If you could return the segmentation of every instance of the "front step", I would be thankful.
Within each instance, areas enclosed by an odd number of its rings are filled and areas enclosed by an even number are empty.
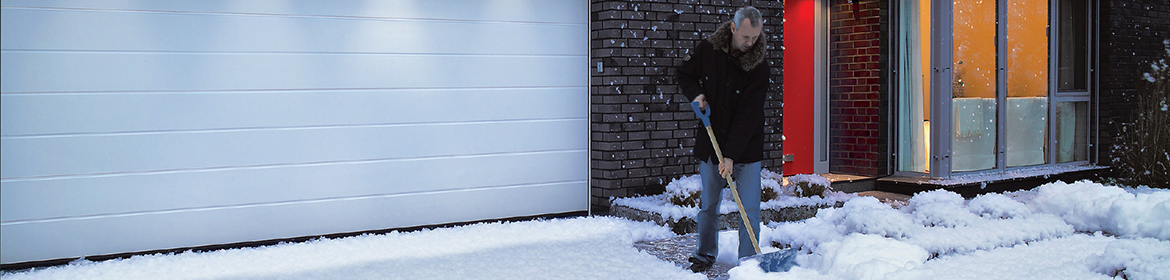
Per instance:
[[[877,179],[876,190],[911,195],[921,192],[939,189],[945,189],[959,194],[966,198],[972,198],[980,194],[996,192],[1004,192],[1031,189],[1041,185],[1059,180],[1067,182],[1073,182],[1085,179],[1096,179],[1109,170],[1108,167],[1089,165],[1081,165],[1077,166],[1058,166],[1014,169],[1001,173],[984,173],[960,175],[945,179],[920,177],[891,176]]]
[[[825,173],[827,174],[817,174],[830,180],[832,189],[839,192],[851,193],[876,190],[876,177],[871,177],[855,175]]]

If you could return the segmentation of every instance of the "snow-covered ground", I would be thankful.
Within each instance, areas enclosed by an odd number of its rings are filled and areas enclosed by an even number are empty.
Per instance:
[[[904,207],[896,209],[868,197],[851,198],[842,208],[821,210],[816,217],[800,222],[770,224],[762,230],[761,241],[765,244],[779,243],[801,248],[798,265],[788,272],[764,273],[749,259],[729,272],[732,279],[1123,279],[1170,279],[1170,190],[1125,189],[1084,181],[1072,184],[1058,183],[1045,185],[1030,191],[984,195],[967,201],[951,192],[937,191],[918,194]],[[374,235],[202,253],[142,256],[98,263],[81,261],[65,266],[0,275],[4,279],[551,279],[705,279],[633,248],[632,242],[675,236],[666,227],[605,216],[510,223],[491,223],[404,233]],[[737,241],[732,232],[723,232],[719,261],[736,262],[731,249]]]
[[[98,262],[76,262],[67,266],[40,269],[26,273],[1,275],[3,279],[303,279],[705,279],[702,275],[694,274],[634,249],[632,243],[638,240],[666,238],[674,235],[669,229],[652,224],[607,217],[589,217],[525,222],[478,224],[460,227],[314,241],[310,242],[200,253],[142,256],[121,260]]]

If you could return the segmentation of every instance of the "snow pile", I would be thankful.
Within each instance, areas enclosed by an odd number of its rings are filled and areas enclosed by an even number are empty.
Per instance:
[[[1121,276],[1130,279],[1170,279],[1170,190],[1126,189],[1085,181],[1072,184],[1060,182],[1043,185],[1032,190],[1003,194],[984,194],[968,201],[952,191],[937,190],[916,194],[906,206],[896,210],[870,197],[860,197],[848,200],[842,208],[821,209],[816,217],[800,222],[774,223],[761,232],[761,239],[801,249],[805,254],[797,258],[799,267],[785,273],[765,273],[747,262],[731,270],[732,279],[1011,279],[1079,279]],[[1044,258],[1039,269],[1011,269],[1019,262],[1037,265],[1038,261],[1020,255]]]
[[[1146,238],[1132,240],[1124,239],[1109,243],[1105,250],[1104,254],[1095,260],[1094,271],[1111,276],[1125,275],[1129,279],[1170,279],[1170,257],[1170,246],[1164,241]]]
[[[395,232],[384,234],[322,240],[300,243],[199,253],[163,254],[94,263],[82,261],[66,266],[0,275],[4,279],[301,279],[634,279],[705,279],[701,276],[661,261],[632,247],[634,241],[674,237],[669,229],[652,224],[605,217],[591,217],[511,223],[490,223],[404,233]]]
[[[813,267],[819,267],[819,272],[826,274],[839,275],[854,279],[871,278],[877,278],[894,272],[916,268],[922,265],[928,258],[929,254],[921,248],[907,243],[874,235],[866,235],[854,233],[846,237],[841,241],[829,242],[818,247],[813,253],[822,257],[813,259]]]
[[[850,235],[857,233],[891,238],[915,245],[934,255],[969,252],[1019,244],[1037,240],[1066,236],[1074,233],[1074,228],[1053,215],[1037,214],[1023,211],[1027,209],[1023,204],[997,194],[988,194],[972,200],[974,207],[965,202],[958,194],[940,190],[915,195],[906,207],[894,209],[872,197],[863,197],[850,200],[841,209],[822,209],[817,216],[802,223],[776,223],[771,240],[801,248],[815,248],[825,243],[841,240]]]
[[[1035,211],[1055,214],[1078,230],[1087,232],[1102,231],[1125,237],[1149,237],[1164,240],[1170,240],[1170,191],[1153,191],[1149,188],[1125,190],[1121,188],[1083,182],[1072,184],[1057,182],[1039,187],[1032,191],[1033,196],[1028,203]]]
[[[679,178],[668,183],[666,190],[663,194],[647,196],[640,196],[621,198],[611,198],[611,205],[620,205],[652,213],[656,213],[669,220],[677,221],[683,218],[695,218],[699,210],[696,203],[693,207],[678,206],[671,203],[671,197],[686,197],[701,190],[701,179],[699,175],[692,175]],[[832,191],[826,191],[823,196],[800,197],[794,196],[792,184],[784,186],[777,180],[783,176],[767,170],[761,170],[761,188],[770,188],[780,194],[776,199],[761,202],[761,209],[777,209],[789,207],[827,205],[832,205],[858,197],[854,194]],[[738,210],[730,191],[723,191],[719,210],[720,214],[734,213]],[[814,176],[827,182],[828,180],[822,177]],[[804,180],[816,180],[810,178]]]

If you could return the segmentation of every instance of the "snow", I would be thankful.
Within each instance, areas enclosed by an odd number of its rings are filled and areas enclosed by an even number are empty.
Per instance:
[[[1082,181],[1072,184],[1056,182],[1027,191],[985,194],[967,201],[954,192],[939,190],[920,193],[911,198],[906,207],[895,209],[868,197],[852,198],[840,209],[822,209],[816,217],[800,222],[771,224],[762,238],[799,248],[806,254],[798,258],[799,269],[784,273],[765,273],[745,264],[731,270],[734,279],[1108,279],[1121,273],[1130,279],[1170,279],[1170,191],[1146,188],[1128,189]]]
[[[809,184],[825,186],[827,187],[831,185],[831,181],[823,176],[807,174],[798,174],[790,177],[789,181],[794,184],[805,182],[809,183]]]
[[[2,275],[4,279],[350,279],[704,279],[702,277],[634,249],[631,243],[641,240],[666,238],[674,236],[669,229],[652,224],[605,217],[591,217],[511,223],[491,223],[405,233],[394,232],[382,235],[372,235],[261,247],[209,252],[138,256],[129,259],[100,262],[78,261],[66,266]]]
[[[1127,190],[1115,187],[1105,187],[1089,184],[1067,184],[1062,181],[1040,187],[1034,191],[1029,206],[1043,212],[1052,213],[1061,217],[1064,221],[1073,226],[1079,231],[1103,231],[1124,237],[1149,237],[1164,240],[1170,240],[1170,192],[1164,191],[1155,192],[1148,188]]]
[[[701,191],[701,178],[697,175],[689,175],[674,180],[665,186],[665,193],[657,195],[616,198],[611,199],[611,204],[627,206],[631,208],[658,214],[667,219],[677,221],[683,218],[696,218],[698,211],[698,207],[684,207],[671,204],[669,197],[684,197],[688,194]],[[853,194],[831,191],[826,191],[823,196],[801,197],[793,196],[794,190],[792,185],[798,180],[809,181],[815,184],[829,185],[829,180],[823,177],[815,175],[797,175],[790,177],[790,184],[786,186],[782,185],[779,181],[783,176],[765,169],[761,173],[761,188],[770,188],[778,193],[783,194],[772,200],[761,202],[761,209],[778,209],[788,207],[824,205],[833,205],[857,197]],[[719,210],[720,214],[734,213],[738,210],[730,191],[723,191]]]
[[[1086,181],[1073,183],[1056,182],[1025,191],[985,194],[969,200],[942,189],[917,194],[903,207],[895,209],[870,197],[852,197],[840,208],[821,209],[815,217],[800,222],[770,223],[760,231],[764,252],[779,250],[769,245],[778,243],[800,249],[796,267],[787,272],[764,273],[753,259],[744,261],[727,273],[734,279],[1170,279],[1170,189],[1124,188]],[[210,252],[151,255],[103,262],[77,261],[68,265],[0,275],[4,279],[549,279],[701,279],[705,278],[633,248],[633,242],[674,237],[667,227],[609,217],[585,217],[523,222],[499,222],[412,232],[402,232]],[[737,239],[735,231],[721,231],[718,261],[734,264]]]

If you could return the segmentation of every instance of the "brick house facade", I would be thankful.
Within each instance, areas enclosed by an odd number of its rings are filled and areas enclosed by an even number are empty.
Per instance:
[[[592,1],[591,6],[591,121],[591,202],[594,208],[607,208],[609,198],[661,193],[666,183],[682,176],[696,173],[696,162],[692,156],[695,130],[701,125],[695,117],[686,98],[681,95],[675,78],[676,69],[689,50],[715,30],[718,24],[730,20],[736,9],[749,3],[761,10],[765,19],[763,30],[767,33],[769,48],[766,61],[771,69],[773,80],[765,106],[765,158],[762,163],[764,168],[778,170],[781,156],[781,56],[780,46],[782,35],[781,24],[782,6],[779,1],[648,0],[644,1]]]
[[[697,125],[674,80],[674,70],[687,50],[709,33],[717,23],[729,20],[735,9],[746,4],[759,7],[769,21],[765,25],[770,49],[767,61],[772,68],[773,82],[765,109],[768,113],[765,168],[779,172],[782,157],[783,59],[783,22],[785,7],[799,1],[751,1],[670,0],[666,1],[592,1],[592,67],[602,66],[602,71],[592,70],[592,155],[592,198],[594,207],[608,207],[608,198],[657,193],[673,178],[695,173],[695,161],[690,157],[694,130]],[[894,152],[898,144],[893,138],[891,94],[891,25],[898,20],[890,17],[897,0],[827,0],[815,2],[826,5],[829,43],[828,58],[828,135],[829,173],[860,175],[874,178],[893,177],[895,169]],[[1093,24],[1090,56],[1096,59],[1092,104],[1095,112],[1090,118],[1089,164],[1107,166],[1113,157],[1108,148],[1114,144],[1120,124],[1131,121],[1127,107],[1138,87],[1142,74],[1163,50],[1162,41],[1170,38],[1170,7],[1161,0],[1100,0],[1089,4],[1099,21]]]

